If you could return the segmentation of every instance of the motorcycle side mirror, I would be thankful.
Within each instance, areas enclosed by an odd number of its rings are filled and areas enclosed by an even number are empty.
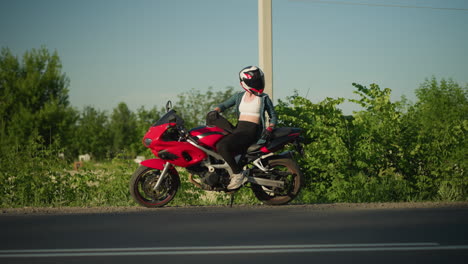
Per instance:
[[[166,104],[166,112],[169,112],[172,108],[172,102],[169,100]]]

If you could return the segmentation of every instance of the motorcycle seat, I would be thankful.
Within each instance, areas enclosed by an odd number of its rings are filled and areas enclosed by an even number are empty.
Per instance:
[[[294,133],[298,133],[302,130],[300,128],[288,127],[281,127],[279,128],[275,128],[272,132],[271,139],[277,138],[289,135]]]
[[[271,136],[269,140],[273,140],[273,139],[287,136],[291,134],[298,133],[302,130],[300,128],[288,127],[281,127],[279,128],[275,128],[272,132]],[[256,144],[252,144],[247,150],[247,153],[258,151],[261,147],[265,146],[267,144],[260,144],[254,143]]]

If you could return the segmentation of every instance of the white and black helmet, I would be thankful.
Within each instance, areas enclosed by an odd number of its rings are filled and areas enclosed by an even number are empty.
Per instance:
[[[261,69],[256,66],[248,66],[241,70],[239,74],[240,81],[243,88],[247,91],[252,93],[256,95],[260,95],[263,91],[265,86],[264,74]]]

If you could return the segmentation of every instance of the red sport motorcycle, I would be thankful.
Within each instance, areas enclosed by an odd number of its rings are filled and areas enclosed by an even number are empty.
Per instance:
[[[169,203],[175,196],[180,185],[179,173],[174,166],[186,168],[189,181],[198,187],[206,191],[231,192],[226,188],[230,181],[230,167],[216,150],[216,144],[230,132],[216,126],[203,126],[194,128],[187,132],[184,128],[184,121],[172,108],[172,104],[169,100],[166,106],[167,113],[150,127],[142,140],[144,145],[149,148],[157,158],[143,161],[140,166],[133,174],[130,181],[130,193],[138,204],[150,208],[161,207]],[[268,205],[285,205],[297,196],[301,188],[303,177],[300,169],[293,157],[292,150],[277,154],[288,145],[294,145],[296,150],[302,153],[302,139],[299,128],[284,127],[274,129],[268,141],[261,145],[255,144],[250,146],[246,152],[239,155],[235,158],[248,172],[246,185],[251,187],[256,198]]]

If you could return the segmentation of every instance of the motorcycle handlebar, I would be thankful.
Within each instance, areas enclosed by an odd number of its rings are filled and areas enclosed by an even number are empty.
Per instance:
[[[177,129],[179,131],[179,135],[180,137],[185,139],[186,138],[187,138],[189,134],[188,133],[185,129],[184,127],[180,126],[178,126]]]

